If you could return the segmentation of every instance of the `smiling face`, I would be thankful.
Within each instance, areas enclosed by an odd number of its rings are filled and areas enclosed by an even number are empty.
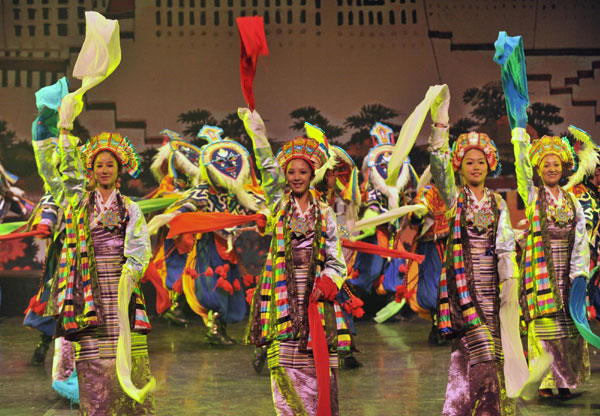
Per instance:
[[[94,180],[98,186],[107,189],[115,188],[118,177],[119,171],[119,165],[115,156],[110,151],[103,151],[98,154],[94,160],[93,165]]]
[[[483,152],[478,149],[469,149],[464,156],[461,165],[461,172],[466,184],[475,187],[479,186],[484,183],[487,175],[488,169],[487,161]]]
[[[561,178],[562,174],[562,165],[561,161],[557,155],[552,154],[548,154],[542,159],[538,168],[538,172],[544,184],[550,187],[556,186],[559,182]]]
[[[213,153],[211,162],[214,167],[221,173],[233,179],[237,179],[238,175],[239,175],[242,168],[243,161],[241,155],[233,149],[227,148],[221,148]]]
[[[294,194],[298,196],[304,195],[308,190],[312,179],[314,175],[310,164],[305,160],[296,158],[291,160],[287,165],[286,174],[286,180],[288,185]]]

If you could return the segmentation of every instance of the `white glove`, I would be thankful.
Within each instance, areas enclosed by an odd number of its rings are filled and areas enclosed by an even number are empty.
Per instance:
[[[169,223],[178,213],[170,213],[168,214],[163,214],[155,216],[147,225],[148,229],[149,235],[153,235],[157,232],[159,228]]]
[[[447,126],[449,122],[449,117],[448,112],[450,100],[450,95],[448,87],[446,84],[444,84],[440,93],[436,98],[431,107],[431,117],[434,124],[437,123]]]
[[[255,148],[259,148],[270,147],[267,137],[266,128],[262,119],[257,110],[251,111],[247,108],[238,108],[238,116],[243,122],[247,132],[253,141]]]

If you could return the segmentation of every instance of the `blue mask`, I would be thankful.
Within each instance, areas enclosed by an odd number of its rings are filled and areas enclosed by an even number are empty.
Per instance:
[[[234,179],[237,179],[241,171],[243,164],[242,155],[234,149],[228,148],[221,148],[213,153],[210,163],[217,170],[224,175]]]
[[[388,175],[388,166],[391,154],[384,152],[377,156],[375,163],[376,170],[383,179],[387,179]]]

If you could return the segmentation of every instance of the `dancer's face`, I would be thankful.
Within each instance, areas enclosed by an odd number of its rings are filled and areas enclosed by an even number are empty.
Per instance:
[[[539,166],[538,172],[544,183],[546,185],[550,187],[556,186],[561,178],[562,174],[562,165],[561,161],[558,156],[553,154],[549,154],[542,159]]]
[[[97,185],[106,189],[111,189],[115,187],[117,181],[119,170],[119,166],[115,157],[111,152],[103,151],[96,156],[93,166],[94,178]]]
[[[308,191],[313,174],[312,169],[308,162],[302,159],[292,159],[287,166],[286,175],[286,180],[293,193],[298,196],[303,195]]]
[[[461,173],[465,181],[465,183],[471,186],[478,186],[485,182],[488,170],[487,161],[483,152],[478,149],[470,149],[465,153],[461,166]]]

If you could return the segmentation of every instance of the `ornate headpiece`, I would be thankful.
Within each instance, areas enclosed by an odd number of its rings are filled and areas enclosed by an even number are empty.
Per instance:
[[[552,154],[556,155],[562,163],[565,170],[569,171],[573,169],[575,165],[574,152],[566,137],[552,136],[544,136],[533,142],[530,149],[529,155],[532,165],[537,168],[545,156]]]
[[[571,125],[567,128],[573,135],[579,144],[576,151],[577,159],[577,168],[574,174],[570,176],[567,184],[564,189],[568,189],[584,181],[587,176],[593,175],[600,161],[600,148],[586,131]]]
[[[176,179],[179,173],[183,172],[188,178],[193,180],[198,176],[200,168],[199,168],[201,152],[200,148],[183,140],[180,134],[168,129],[161,130],[164,139],[162,144],[154,158],[150,168],[156,179],[160,182],[167,174]]]
[[[277,156],[277,160],[280,167],[285,171],[289,162],[294,159],[302,159],[309,163],[314,171],[316,171],[324,165],[329,158],[329,152],[325,145],[320,143],[315,139],[299,136],[285,143]]]
[[[459,170],[465,155],[470,149],[477,149],[483,152],[487,161],[490,171],[493,176],[498,176],[501,169],[501,165],[499,161],[499,157],[497,148],[493,140],[488,137],[485,133],[470,132],[460,135],[453,145],[452,148],[452,166],[455,171]]]
[[[93,161],[98,154],[103,151],[110,151],[117,159],[120,165],[127,170],[130,175],[135,178],[140,174],[140,159],[134,147],[127,137],[122,137],[117,133],[110,133],[104,132],[99,135],[91,137],[88,141],[82,148],[82,153],[85,158],[85,162],[88,173],[91,177],[93,170]]]

